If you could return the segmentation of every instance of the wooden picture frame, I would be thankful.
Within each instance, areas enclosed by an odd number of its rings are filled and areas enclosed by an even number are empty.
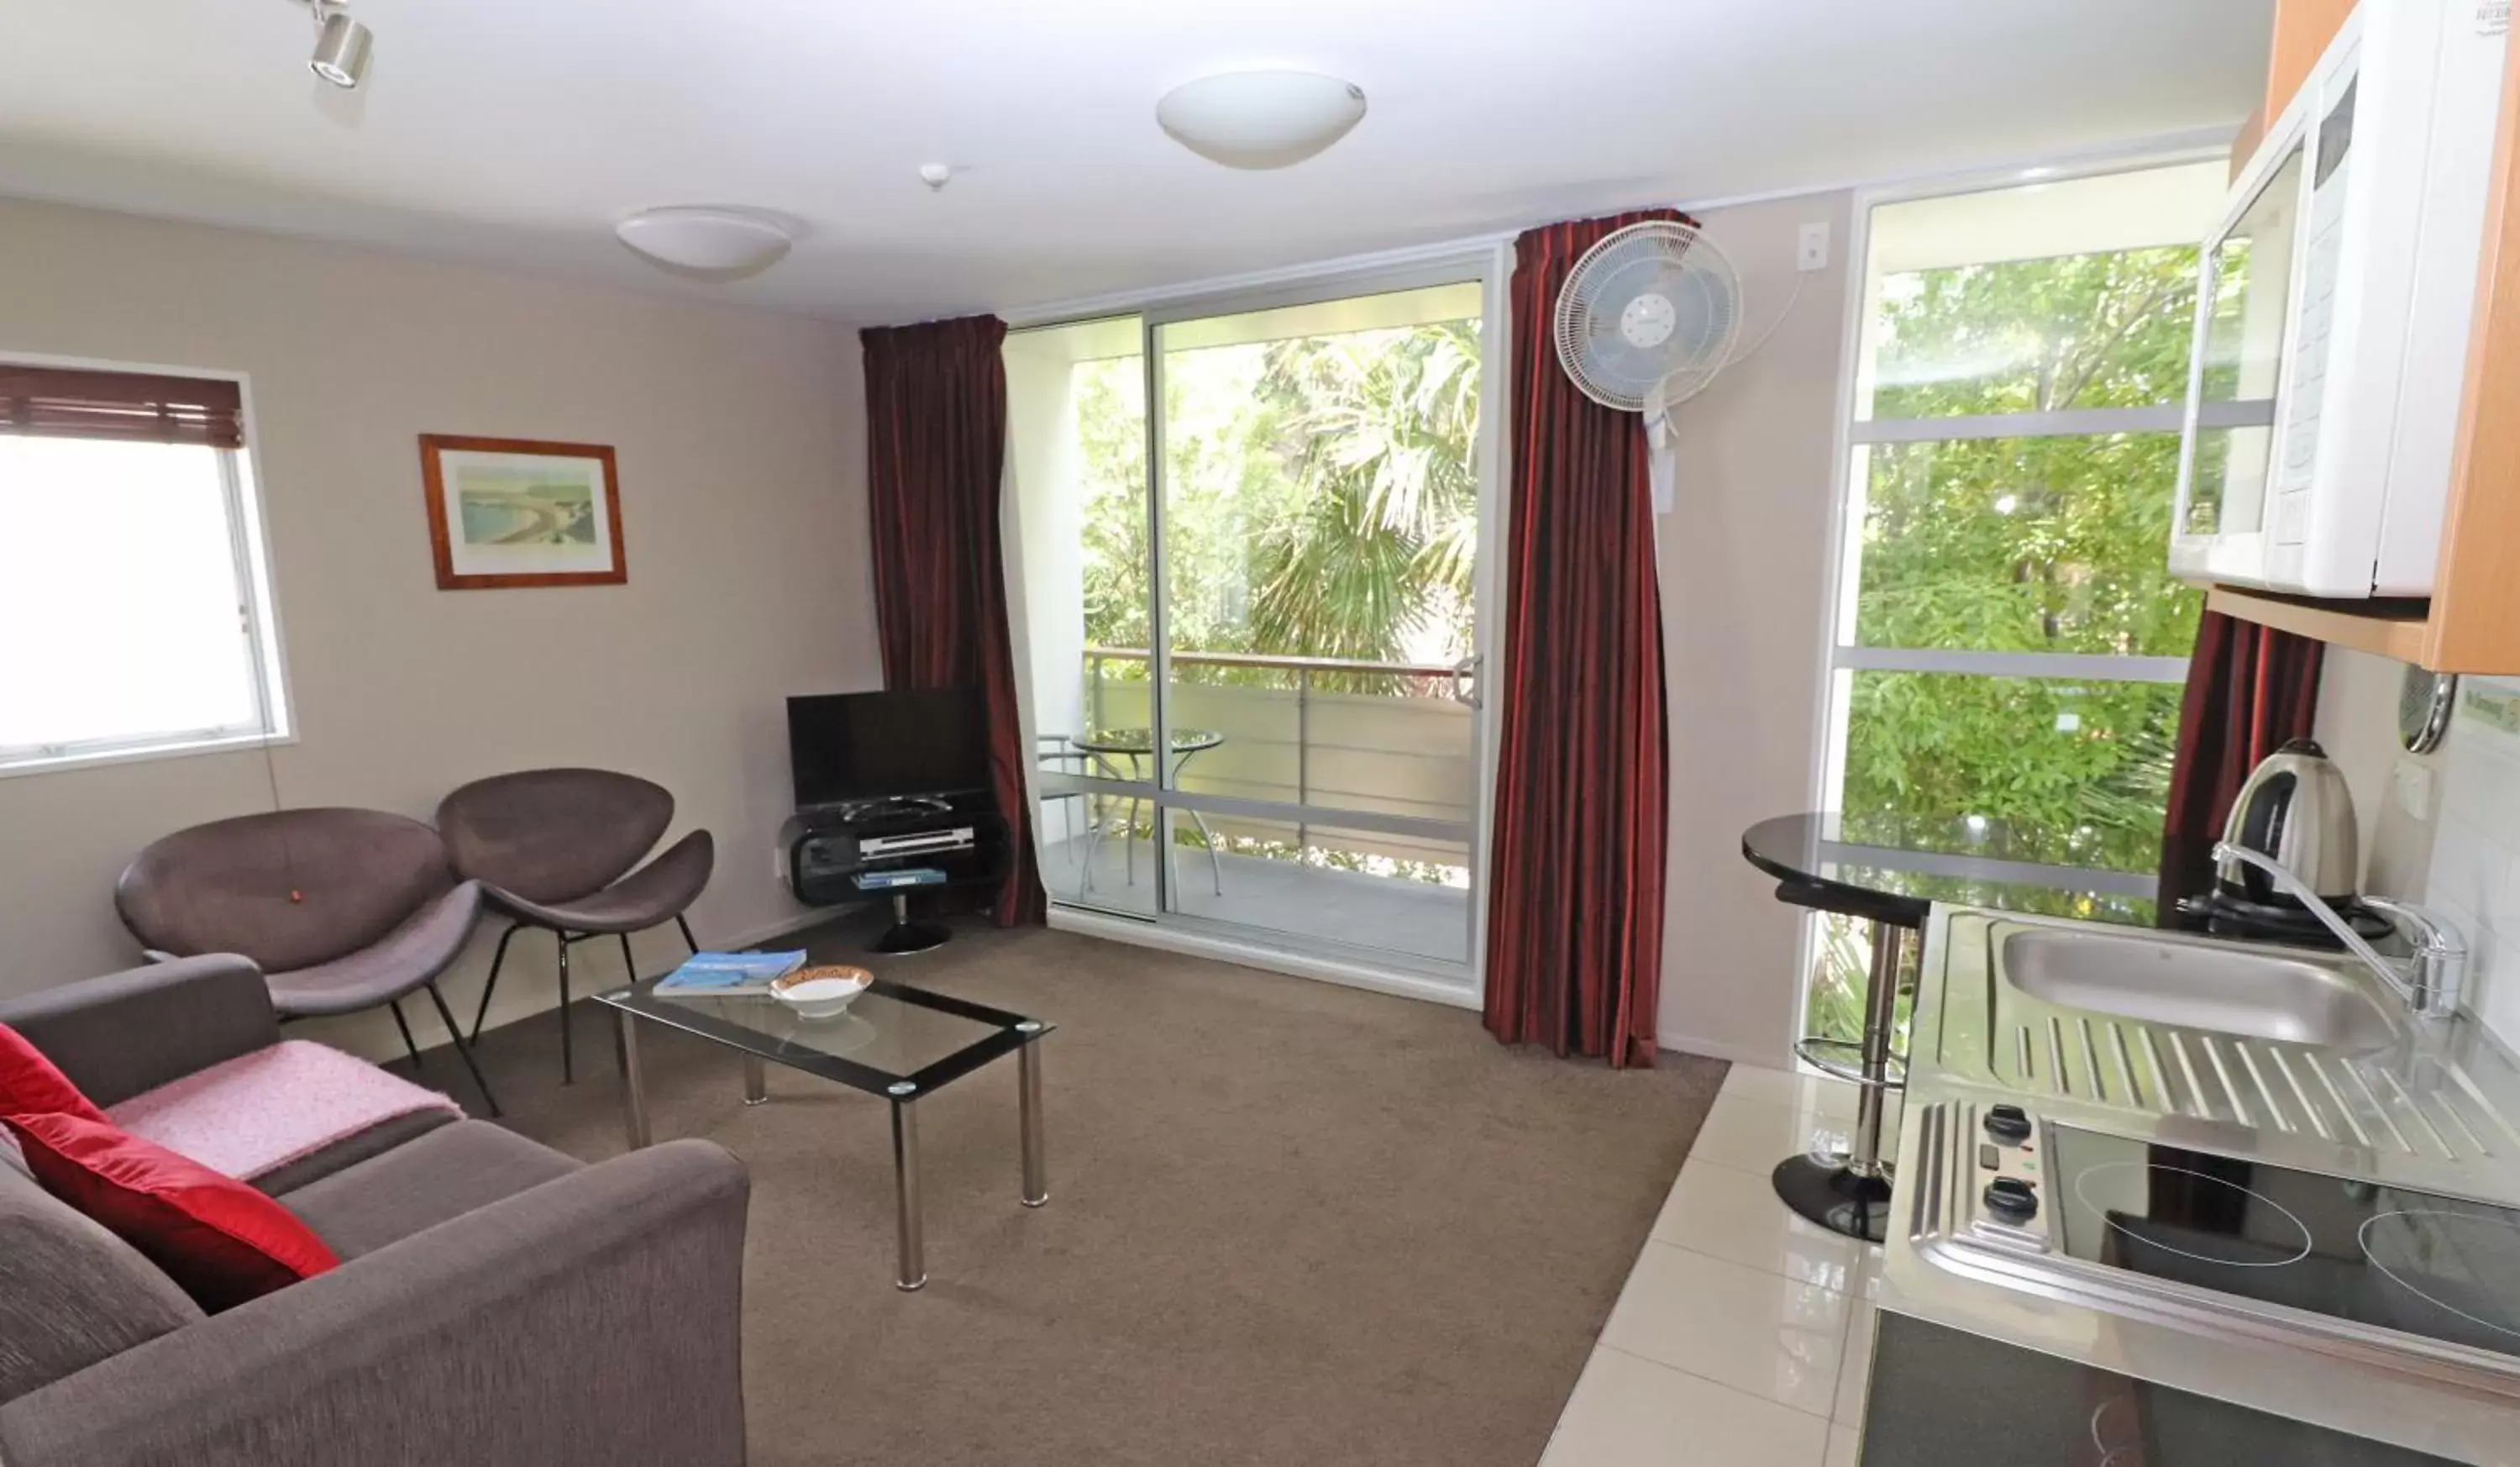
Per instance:
[[[627,582],[614,449],[605,445],[425,434],[419,437],[428,516],[437,585],[442,590],[608,584]]]

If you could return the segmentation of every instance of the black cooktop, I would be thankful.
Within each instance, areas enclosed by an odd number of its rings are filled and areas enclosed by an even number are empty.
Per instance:
[[[2520,1211],[2057,1126],[2048,1141],[2055,1243],[2071,1257],[2175,1282],[2506,1355],[2520,1355]]]

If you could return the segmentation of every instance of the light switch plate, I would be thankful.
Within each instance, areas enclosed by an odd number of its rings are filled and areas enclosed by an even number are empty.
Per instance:
[[[1814,222],[1802,225],[1799,232],[1797,265],[1799,270],[1807,272],[1826,269],[1829,258],[1830,229],[1826,222]]]

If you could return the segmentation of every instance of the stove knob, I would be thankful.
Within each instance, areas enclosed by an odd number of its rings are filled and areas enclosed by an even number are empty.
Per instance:
[[[1989,1135],[2007,1142],[2018,1142],[2026,1139],[2032,1134],[2033,1124],[2021,1107],[2009,1104],[2001,1104],[1990,1107],[1982,1125]]]
[[[2029,1184],[2017,1178],[2001,1176],[1989,1182],[1983,1194],[1983,1202],[1988,1209],[2006,1221],[2025,1222],[2037,1215],[2038,1207],[2037,1195]]]

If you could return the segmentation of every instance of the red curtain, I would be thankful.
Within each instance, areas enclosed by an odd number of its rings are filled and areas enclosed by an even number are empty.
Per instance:
[[[1006,384],[1001,348],[1008,327],[993,315],[862,331],[869,427],[869,493],[874,575],[886,685],[895,688],[979,688],[988,707],[993,791],[1009,825],[1013,856],[994,907],[1000,926],[1045,921],[1047,900],[1037,872],[1006,599],[1000,510],[1006,439]]]
[[[2179,898],[2207,893],[2213,882],[2212,849],[2239,789],[2255,765],[2287,740],[2312,735],[2324,649],[2323,643],[2208,611],[2204,614],[2188,669],[2167,812],[2158,890],[2158,922],[2173,925]]]
[[[1597,405],[1577,390],[1557,363],[1552,324],[1558,291],[1582,252],[1613,230],[1642,220],[1686,217],[1664,208],[1530,230],[1518,240],[1511,295],[1510,555],[1493,685],[1509,691],[1502,713],[1487,956],[1486,1027],[1503,1042],[1543,1042],[1557,1053],[1603,1057],[1614,1067],[1653,1063],[1664,898],[1668,766],[1663,651],[1645,436],[1640,416]]]

